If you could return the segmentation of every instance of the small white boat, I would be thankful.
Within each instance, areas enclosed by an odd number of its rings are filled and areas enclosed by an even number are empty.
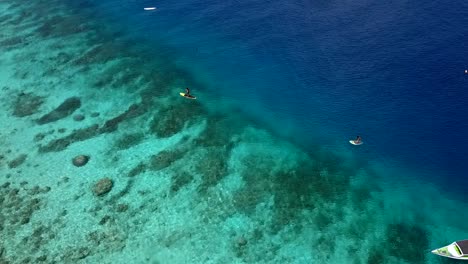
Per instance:
[[[468,260],[468,240],[460,240],[462,241],[458,241],[454,242],[447,246],[437,249],[433,250],[432,253],[442,256],[455,259],[464,260]]]
[[[353,145],[361,145],[364,143],[362,141],[350,140],[348,141]]]
[[[156,7],[145,7],[144,10],[148,11],[152,10],[156,10]]]

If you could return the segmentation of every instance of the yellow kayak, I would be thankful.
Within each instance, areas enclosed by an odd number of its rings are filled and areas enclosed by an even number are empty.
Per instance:
[[[191,95],[186,95],[185,93],[181,92],[180,91],[180,95],[186,98],[191,99],[195,99],[197,98]]]

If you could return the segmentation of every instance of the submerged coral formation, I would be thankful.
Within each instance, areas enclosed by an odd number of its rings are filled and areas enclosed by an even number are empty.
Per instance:
[[[70,115],[77,109],[81,106],[81,100],[77,97],[72,97],[67,99],[63,102],[56,108],[47,114],[43,116],[37,120],[37,123],[41,125],[56,121],[60,119],[64,118]]]
[[[73,165],[78,167],[82,167],[82,166],[86,165],[90,158],[89,156],[85,155],[77,155],[79,156],[75,156],[72,160]]]
[[[194,103],[192,104],[186,104],[172,105],[168,107],[161,109],[158,114],[154,116],[150,124],[150,131],[157,136],[162,138],[169,137],[181,131],[185,127],[186,123],[200,121],[196,118],[203,114],[203,111],[198,103]]]
[[[18,96],[14,104],[13,111],[13,115],[19,117],[23,117],[31,115],[37,113],[40,107],[43,103],[44,102],[44,98],[40,96],[35,95],[32,93],[25,93],[21,92]]]
[[[14,159],[9,162],[8,163],[8,167],[11,168],[15,168],[19,166],[24,163],[25,159],[26,161],[27,156],[26,154],[22,154],[20,155]]]
[[[97,196],[101,196],[111,191],[111,190],[113,186],[113,181],[109,178],[103,178],[94,184],[93,189],[93,193]]]

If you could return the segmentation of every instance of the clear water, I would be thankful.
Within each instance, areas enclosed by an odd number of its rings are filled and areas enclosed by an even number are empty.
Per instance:
[[[362,1],[309,2],[301,1],[238,2],[194,1],[189,2],[116,1],[87,2],[33,1],[28,7],[9,1],[0,3],[0,31],[2,98],[2,136],[2,192],[2,204],[0,260],[7,262],[108,263],[359,263],[441,263],[442,259],[429,253],[431,249],[468,237],[466,208],[467,188],[467,105],[466,44],[467,5],[464,1],[375,3]],[[35,122],[73,95],[82,99],[80,108],[43,126]],[[114,182],[111,192],[100,197],[93,194],[93,185],[106,176]],[[74,167],[69,160],[80,153],[92,156],[87,166]],[[188,86],[199,100],[189,102],[177,94]],[[42,97],[44,102],[37,107],[24,97],[26,93]],[[361,134],[365,145],[354,147],[347,141]],[[147,13],[142,7],[155,5],[158,9]],[[76,114],[83,114],[84,121],[74,121]],[[18,116],[18,107],[30,114]],[[24,153],[27,157],[24,162],[18,162]],[[51,190],[38,191],[34,186]]]

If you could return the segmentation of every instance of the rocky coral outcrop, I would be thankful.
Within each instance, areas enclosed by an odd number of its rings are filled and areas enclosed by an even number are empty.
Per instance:
[[[90,158],[89,156],[85,155],[79,155],[75,157],[72,160],[73,165],[77,167],[81,167],[85,165],[86,165]]]
[[[56,108],[47,114],[38,119],[36,122],[41,125],[57,121],[58,120],[62,119],[70,115],[76,110],[81,107],[81,100],[77,97],[72,97],[67,99],[63,102]]]
[[[118,124],[128,119],[134,118],[142,114],[147,110],[143,105],[133,104],[123,113],[113,118],[108,120],[104,123],[102,127],[97,124],[92,125],[88,127],[74,130],[68,135],[51,141],[45,146],[39,145],[39,152],[54,152],[63,150],[73,143],[86,140],[94,137],[101,134],[106,133],[110,133],[116,131],[118,128]]]
[[[403,223],[396,224],[391,224],[387,227],[386,238],[385,240],[387,245],[384,248],[388,250],[388,254],[393,256],[404,260],[408,263],[425,263],[426,254],[419,249],[424,248],[429,248],[429,240],[428,236],[427,231],[419,226]]]
[[[160,170],[165,168],[169,166],[174,162],[184,156],[184,153],[180,150],[164,150],[155,155],[151,156],[150,164],[149,168],[152,170]]]
[[[171,186],[171,192],[175,193],[179,191],[180,189],[189,184],[193,181],[193,177],[194,178],[192,174],[186,172],[182,172],[177,174],[172,177]]]
[[[158,137],[164,138],[169,137],[174,135],[183,129],[186,124],[190,122],[194,122],[204,113],[201,107],[197,102],[192,104],[186,104],[174,106],[170,106],[161,110],[152,120],[149,127],[150,131]]]
[[[27,192],[27,188],[24,183],[22,187],[16,187],[9,182],[6,182],[0,186],[0,237],[2,232],[7,232],[14,233],[18,226],[28,224],[34,213],[41,208],[43,204],[41,196],[42,192],[32,194]],[[38,186],[35,186],[35,188],[42,189]]]
[[[83,121],[85,118],[85,116],[81,114],[76,114],[78,115],[74,115],[73,118],[75,121]]]
[[[31,115],[37,112],[39,108],[43,103],[44,102],[44,98],[40,96],[35,95],[32,93],[25,93],[21,92],[18,96],[14,104],[13,109],[13,115],[17,117],[23,117]]]
[[[99,134],[99,126],[96,124],[85,128],[73,130],[72,133],[64,137],[50,141],[46,146],[39,145],[39,152],[55,152],[63,150],[67,148],[71,144],[75,142],[83,141],[87,139],[91,138]]]
[[[25,159],[26,161],[27,156],[26,154],[22,154],[20,155],[14,159],[9,162],[8,165],[9,168],[15,168],[19,166],[24,163]]]
[[[97,196],[101,196],[111,191],[111,190],[113,186],[113,181],[109,178],[104,178],[95,183],[92,189],[93,193]]]
[[[128,175],[129,177],[133,177],[138,175],[146,171],[147,167],[144,163],[139,163],[138,165],[129,171]]]
[[[227,168],[227,161],[229,153],[223,148],[210,148],[205,154],[202,158],[203,162],[196,163],[195,167],[195,171],[202,175],[202,179],[203,181],[199,187],[200,191],[204,192],[208,188],[214,186],[220,182],[228,173]]]
[[[114,145],[117,149],[122,150],[128,149],[140,143],[141,143],[144,138],[144,134],[142,133],[125,133],[118,139],[116,141]]]

